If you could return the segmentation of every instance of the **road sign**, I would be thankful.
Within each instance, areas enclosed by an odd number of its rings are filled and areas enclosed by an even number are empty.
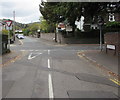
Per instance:
[[[12,21],[6,21],[7,26],[10,27],[12,23]]]

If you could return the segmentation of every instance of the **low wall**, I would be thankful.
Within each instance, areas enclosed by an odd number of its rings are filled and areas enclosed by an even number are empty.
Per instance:
[[[82,38],[78,38],[72,37],[64,38],[62,34],[61,36],[61,33],[57,33],[57,42],[62,44],[66,43],[64,44],[99,44],[99,38],[84,38],[86,37]],[[55,38],[55,33],[41,33],[41,37],[40,38],[51,41],[56,41],[54,40]]]
[[[120,33],[118,32],[109,32],[105,34],[104,33],[104,38],[106,46],[107,45],[115,45],[116,47],[116,54],[118,55],[120,52]],[[112,51],[112,50],[111,49],[111,51]]]
[[[0,34],[0,42],[1,40],[0,45],[0,55],[5,54],[3,53],[7,53],[8,49],[7,47],[8,43],[8,35]]]
[[[53,41],[53,38],[55,38],[55,33],[41,33],[41,37],[40,38],[47,40]]]

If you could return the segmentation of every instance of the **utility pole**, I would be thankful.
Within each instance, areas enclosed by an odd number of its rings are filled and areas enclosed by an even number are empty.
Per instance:
[[[100,30],[100,50],[102,51],[103,48],[102,43],[102,25],[99,26]]]
[[[15,11],[13,11],[13,36],[15,42]]]
[[[102,51],[103,50],[102,37],[102,27],[104,24],[104,20],[102,16],[98,16],[98,23],[100,31],[100,50]]]

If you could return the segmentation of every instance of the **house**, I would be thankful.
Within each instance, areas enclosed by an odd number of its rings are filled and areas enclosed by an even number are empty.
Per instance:
[[[2,22],[4,21],[0,19],[0,32],[2,32],[2,30],[6,28],[5,22]]]

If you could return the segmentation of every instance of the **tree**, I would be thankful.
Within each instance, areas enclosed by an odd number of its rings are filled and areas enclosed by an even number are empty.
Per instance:
[[[35,34],[39,28],[41,26],[37,23],[32,23],[34,24],[29,25],[28,29],[29,27],[29,30],[33,33],[31,34]]]
[[[50,23],[47,21],[43,19],[40,24],[40,30],[43,32],[54,32],[55,26],[55,24],[54,23]]]
[[[85,17],[85,22],[87,22],[91,23],[95,21],[95,19],[96,21],[99,15],[103,15],[106,14],[107,7],[110,2],[66,2],[68,3],[64,2],[42,2],[42,4],[40,6],[40,11],[42,14],[44,18],[45,19],[50,22],[57,23],[61,21],[63,21],[67,20],[67,21],[73,28],[73,32],[75,28],[75,21],[80,19],[82,15]],[[118,12],[120,11],[120,7],[119,3],[114,3],[118,8],[117,7]],[[62,20],[61,18],[60,20],[60,16],[63,16]]]
[[[44,18],[45,19],[49,22],[56,23],[63,22],[61,21],[67,20],[70,25],[73,26],[73,31],[75,27],[75,21],[77,18],[78,17],[82,16],[81,15],[81,12],[80,14],[82,7],[81,9],[81,5],[80,7],[81,3],[77,3],[69,2],[71,3],[59,2],[45,2],[47,3],[42,2],[42,4],[40,6],[40,11],[42,14]]]

